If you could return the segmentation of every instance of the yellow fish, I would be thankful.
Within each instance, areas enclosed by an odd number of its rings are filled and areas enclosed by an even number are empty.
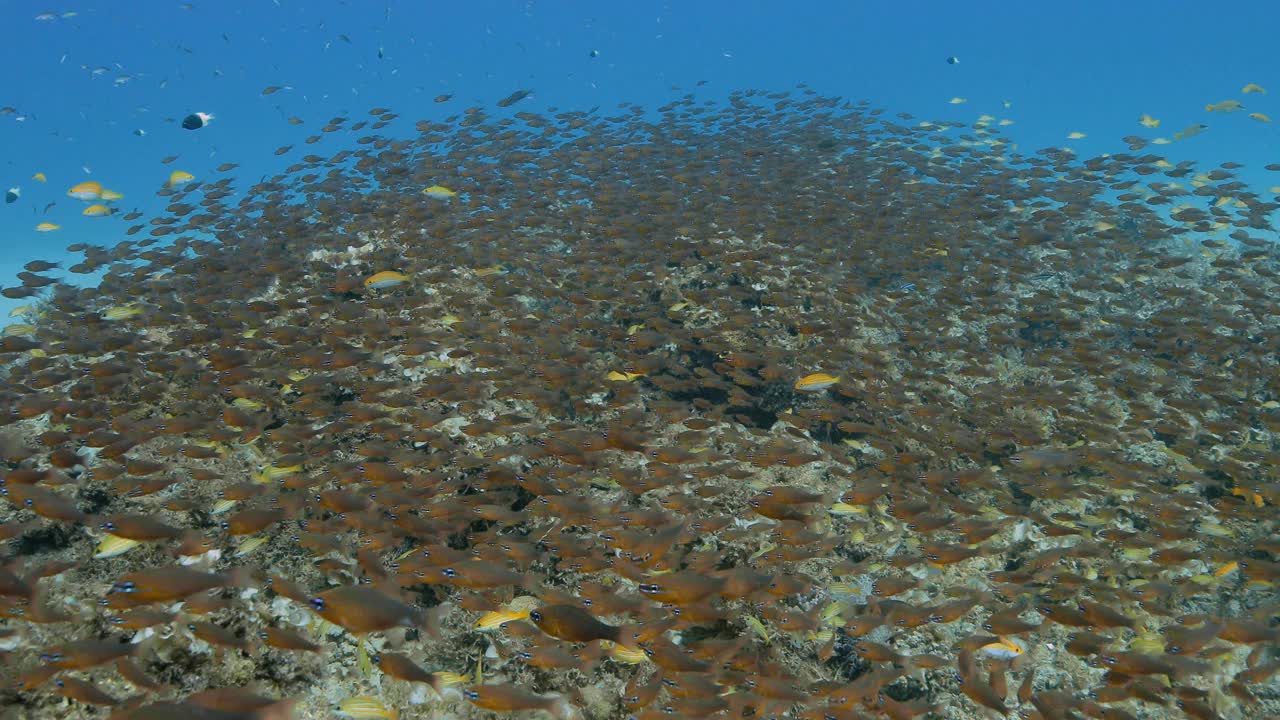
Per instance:
[[[112,321],[117,321],[127,319],[139,315],[143,312],[142,308],[136,305],[131,304],[127,305],[112,306],[105,309],[99,313],[99,317],[105,320]]]
[[[456,192],[444,186],[439,185],[435,185],[427,188],[422,191],[425,195],[434,199],[443,200],[449,200],[457,196]]]
[[[642,648],[635,648],[614,644],[610,650],[610,655],[619,662],[626,664],[638,664],[644,662],[649,658]]]
[[[96,548],[96,552],[93,556],[94,559],[105,559],[115,557],[122,555],[140,544],[138,541],[109,534],[106,534]]]
[[[393,287],[401,284],[409,280],[409,276],[400,272],[387,270],[389,271],[382,271],[370,276],[363,281],[363,286],[372,289],[381,289]]]
[[[1160,126],[1160,121],[1147,114],[1143,114],[1139,121],[1143,127],[1152,128],[1156,128]]]
[[[529,617],[529,610],[500,610],[486,613],[477,620],[474,625],[475,629],[482,632],[499,629],[507,623],[525,620]]]
[[[43,183],[48,181],[44,173],[38,172],[31,177],[37,181]]]
[[[76,185],[67,191],[68,196],[79,200],[88,201],[96,200],[100,198],[102,194],[103,188],[101,184],[95,181],[86,181]]]
[[[379,698],[371,696],[354,696],[341,700],[333,710],[337,715],[354,720],[398,720],[398,711],[387,707]]]
[[[1,334],[5,337],[26,337],[34,335],[37,329],[32,325],[28,324],[11,324],[4,327]]]
[[[1208,128],[1208,125],[1199,124],[1192,125],[1179,132],[1175,133],[1174,138],[1176,140],[1185,139],[1196,136]]]
[[[106,202],[118,200],[125,198],[123,194],[109,189],[103,189],[100,198],[101,200]]]
[[[1212,104],[1208,104],[1204,107],[1207,112],[1215,112],[1228,113],[1238,111],[1244,107],[1239,101],[1233,100],[1225,100],[1218,103]]]
[[[43,222],[36,226],[36,231],[43,232],[48,232],[60,229],[60,226],[56,224],[47,222]]]
[[[797,380],[794,385],[794,389],[801,392],[820,392],[835,385],[839,381],[839,377],[824,373],[815,373],[803,377]]]
[[[111,215],[114,211],[109,207],[102,204],[95,204],[85,208],[82,212],[83,215],[91,217],[101,217]]]
[[[1267,92],[1264,88],[1251,82],[1242,89],[1242,94],[1248,94],[1253,93],[1266,94]]]
[[[1257,121],[1265,123],[1271,123],[1272,121],[1268,116],[1260,112],[1249,113],[1248,117]]]
[[[1011,659],[1019,656],[1023,654],[1024,650],[1019,644],[1007,639],[1002,638],[996,642],[991,643],[981,646],[980,651],[989,656],[1001,659]]]
[[[639,377],[643,377],[645,373],[622,372],[616,371],[611,371],[606,375],[606,379],[610,381],[621,382],[630,382]]]
[[[1075,131],[1068,134],[1067,138],[1071,140],[1076,140],[1084,138],[1088,136],[1084,133]]]
[[[170,176],[168,182],[168,187],[176,187],[192,181],[195,179],[194,175],[184,171],[173,171]]]
[[[954,97],[949,100],[949,104],[962,104],[967,102],[967,98]]]
[[[235,556],[239,557],[249,555],[268,541],[267,537],[252,537],[245,540],[238,545],[235,552]]]

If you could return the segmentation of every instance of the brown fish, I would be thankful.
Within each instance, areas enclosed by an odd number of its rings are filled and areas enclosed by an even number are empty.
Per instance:
[[[109,716],[106,720],[293,720],[296,700],[281,700],[270,705],[248,710],[222,710],[210,708],[190,702],[163,701],[116,712]]]
[[[466,700],[477,707],[495,712],[511,712],[525,710],[543,710],[562,720],[569,720],[573,715],[573,709],[564,698],[552,695],[536,695],[513,685],[502,684],[472,686],[463,691],[463,695]]]
[[[558,639],[583,643],[599,640],[607,640],[618,643],[622,635],[623,628],[606,624],[600,621],[584,609],[570,605],[549,605],[531,611],[528,616],[535,625],[549,635]]]
[[[64,676],[54,680],[54,685],[58,688],[57,693],[63,696],[86,704],[113,707],[121,702],[93,684],[73,677]]]
[[[340,586],[310,598],[310,607],[325,619],[355,634],[363,634],[386,630],[396,627],[421,627],[426,620],[424,612],[367,585]]]
[[[243,570],[233,570],[226,573],[210,573],[183,566],[172,566],[147,569],[127,574],[114,584],[106,602],[109,608],[126,608],[156,602],[179,600],[210,589],[231,586],[245,586],[251,583]]]

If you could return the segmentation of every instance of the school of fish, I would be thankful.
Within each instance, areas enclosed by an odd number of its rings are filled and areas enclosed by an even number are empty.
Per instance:
[[[111,237],[68,268],[35,259],[4,294],[33,304],[0,340],[0,704],[28,717],[65,717],[72,707],[119,719],[541,717],[570,718],[1259,718],[1280,716],[1280,533],[1280,260],[1270,219],[1280,202],[1238,181],[1235,162],[1208,169],[1165,160],[1130,138],[1131,150],[1082,160],[1066,148],[1019,153],[988,123],[923,122],[801,88],[788,92],[740,91],[719,104],[687,96],[660,107],[538,114],[511,107],[530,91],[397,132],[392,108],[331,120],[285,172],[252,185],[173,172],[163,216],[118,215],[97,181],[70,188]],[[61,282],[57,272],[104,275],[96,288]]]

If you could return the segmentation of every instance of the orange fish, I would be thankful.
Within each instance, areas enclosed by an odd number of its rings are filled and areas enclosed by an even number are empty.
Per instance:
[[[197,593],[216,588],[231,586],[243,586],[250,583],[242,571],[235,570],[225,573],[210,573],[183,566],[151,568],[127,574],[114,584],[107,602],[109,607],[122,608],[157,602],[180,600]]]
[[[549,635],[558,639],[583,643],[599,640],[620,641],[622,631],[621,627],[609,625],[598,620],[584,609],[570,605],[550,605],[531,611],[529,617],[535,625]]]
[[[470,687],[463,692],[464,698],[477,707],[496,712],[511,712],[525,710],[543,710],[562,720],[569,720],[573,715],[573,709],[564,698],[552,695],[541,696],[530,693],[513,685],[479,685]]]
[[[421,627],[426,619],[423,612],[367,585],[338,586],[312,598],[309,603],[313,610],[326,620],[342,627],[355,634],[363,634],[386,630],[396,627]]]

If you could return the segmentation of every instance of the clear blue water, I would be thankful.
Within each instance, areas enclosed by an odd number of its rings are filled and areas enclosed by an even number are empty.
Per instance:
[[[18,110],[0,117],[0,186],[22,188],[20,201],[0,207],[0,272],[9,286],[23,263],[34,258],[64,260],[66,244],[82,242],[110,245],[124,239],[122,219],[83,217],[84,204],[65,196],[68,187],[90,178],[126,195],[117,207],[157,213],[164,205],[153,195],[175,169],[209,180],[220,163],[241,163],[237,176],[250,180],[278,171],[307,151],[327,155],[353,144],[349,133],[335,133],[314,147],[301,143],[334,116],[363,117],[370,107],[386,106],[403,116],[385,133],[411,135],[414,120],[443,117],[469,106],[489,106],[518,88],[532,89],[535,95],[507,111],[609,107],[625,101],[652,107],[690,91],[711,99],[745,87],[781,91],[797,84],[926,119],[973,121],[985,114],[1015,121],[1003,130],[1025,151],[1070,144],[1084,156],[1125,151],[1123,135],[1166,136],[1197,122],[1211,127],[1198,137],[1149,150],[1211,166],[1229,159],[1247,164],[1241,178],[1263,189],[1280,184],[1280,174],[1263,172],[1262,165],[1280,161],[1280,52],[1275,51],[1280,3],[1253,0],[1217,5],[1189,0],[1104,2],[752,2],[427,2],[352,0],[348,2],[131,0],[127,2],[0,3],[1,104]],[[197,133],[180,129],[178,121],[193,110],[214,113],[217,121]],[[1205,112],[1204,105],[1228,99],[1244,101],[1247,111],[1227,115]],[[1270,95],[1240,95],[1248,82],[1270,89]],[[1143,112],[1162,120],[1154,131],[1137,124]],[[1278,120],[1270,126],[1245,117],[1255,110]],[[62,225],[55,233],[33,231],[42,220]],[[269,97],[260,94],[269,85],[292,86]],[[296,144],[294,153],[277,158],[275,147]],[[456,96],[445,104],[432,99],[447,92]],[[285,122],[292,115],[307,121],[300,127]]]

